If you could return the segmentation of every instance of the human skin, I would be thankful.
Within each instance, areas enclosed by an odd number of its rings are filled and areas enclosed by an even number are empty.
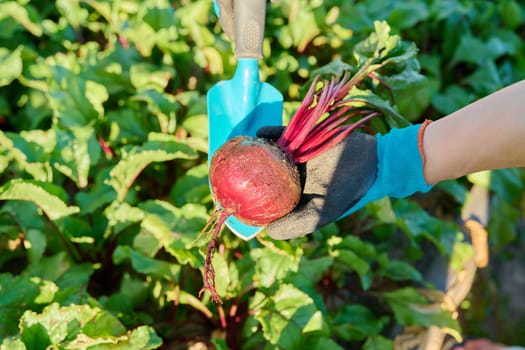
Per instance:
[[[454,179],[469,174],[484,170],[504,168],[525,167],[525,79],[496,92],[428,125],[423,138],[423,147],[425,159],[424,172],[425,180],[431,185],[443,180]]]

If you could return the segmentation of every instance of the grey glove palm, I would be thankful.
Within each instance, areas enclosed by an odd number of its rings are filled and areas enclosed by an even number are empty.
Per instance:
[[[295,209],[288,215],[270,224],[267,228],[268,235],[275,239],[289,239],[303,236],[337,220],[365,195],[374,182],[377,170],[377,164],[376,137],[357,132],[352,134],[343,141],[319,156],[299,166],[303,185],[303,192],[301,200]],[[269,139],[276,140],[282,132],[283,127],[264,127],[257,132],[257,136]]]

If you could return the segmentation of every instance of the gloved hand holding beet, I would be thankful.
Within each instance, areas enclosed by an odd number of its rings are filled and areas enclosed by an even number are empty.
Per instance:
[[[423,178],[421,154],[419,144],[427,123],[400,129],[395,129],[385,135],[374,136],[356,132],[326,152],[308,162],[301,167],[304,180],[304,188],[300,203],[290,214],[271,223],[267,228],[268,234],[275,239],[288,239],[306,235],[355,211],[372,201],[386,196],[405,197],[417,191],[426,192],[432,187]],[[262,128],[257,136],[273,138],[278,130],[274,128]]]
[[[319,141],[318,134],[304,124],[294,125],[298,119],[292,119],[289,136],[306,129],[313,137],[299,138],[299,144],[292,147],[285,142],[292,142],[296,137],[285,137],[286,129],[276,142],[281,148],[284,159],[288,153],[287,165],[294,162],[298,165],[298,175],[302,167],[304,187],[300,197],[288,204],[290,213],[282,211],[275,217],[271,203],[282,204],[291,194],[282,188],[282,197],[277,196],[280,192],[270,191],[273,196],[261,207],[258,199],[244,203],[257,206],[246,211],[255,210],[257,215],[265,214],[263,209],[268,206],[270,215],[268,221],[247,221],[261,225],[268,224],[268,232],[273,238],[286,239],[301,236],[352,212],[372,201],[386,196],[405,197],[417,191],[428,191],[432,184],[482,170],[525,166],[525,120],[522,98],[525,94],[525,80],[493,94],[435,122],[394,129],[384,135],[369,136],[357,133],[342,138],[337,144],[318,149],[305,146]],[[331,111],[338,116],[346,115],[329,106],[343,107],[347,100],[339,106],[335,86],[345,86],[344,81],[317,93],[315,103],[307,97],[297,113],[301,114],[321,108],[319,116]],[[257,195],[258,186],[252,187],[253,183],[265,183],[266,174],[261,171],[255,171],[244,181],[234,173],[241,200],[253,187]],[[219,208],[215,217],[214,237],[209,247],[208,264],[211,268],[211,253],[224,216]],[[243,201],[227,203],[224,213],[244,215]],[[359,121],[340,130],[335,119],[325,118],[325,124],[335,123],[335,136],[361,125]],[[213,268],[204,287],[213,291]],[[249,170],[253,160],[249,155],[242,167]],[[375,117],[374,113],[364,109],[365,119]],[[321,128],[321,136],[331,132]],[[226,178],[227,171],[216,179]],[[253,140],[247,139],[247,146],[251,146]],[[323,98],[330,100],[325,107]],[[310,158],[306,155],[321,152]],[[257,147],[265,141],[258,140]],[[360,108],[353,112],[364,110]]]
[[[368,203],[386,196],[401,198],[418,191],[428,191],[432,185],[444,180],[457,178],[477,171],[525,166],[525,107],[523,97],[525,93],[525,81],[521,81],[432,123],[391,130],[386,135],[369,136],[354,134],[324,154],[306,164],[304,192],[300,204],[290,214],[268,225],[268,234],[275,239],[289,239],[307,234],[327,224],[358,210]],[[273,128],[259,130],[260,137],[274,138],[280,130]],[[370,172],[371,163],[375,171]]]
[[[298,167],[303,189],[300,201],[291,213],[267,225],[267,233],[274,239],[289,239],[302,236],[337,220],[358,202],[368,191],[376,179],[377,159],[377,143],[375,137],[361,132],[355,132],[323,153]],[[282,132],[283,127],[265,127],[258,131],[257,136],[273,140],[277,140]]]
[[[274,140],[270,142],[260,138],[243,137],[231,139],[213,155],[210,166],[210,181],[217,208],[204,232],[213,234],[206,256],[204,290],[209,290],[214,300],[220,301],[214,287],[214,271],[211,262],[220,228],[228,216],[233,215],[241,221],[250,225],[266,226],[270,236],[277,239],[288,239],[305,235],[361,208],[368,203],[386,196],[405,197],[419,191],[429,191],[435,183],[442,180],[456,178],[476,171],[525,165],[525,123],[523,99],[525,95],[525,82],[518,83],[435,122],[403,127],[399,124],[385,134],[369,135],[354,131],[372,118],[383,114],[392,126],[392,119],[399,117],[396,111],[366,88],[383,82],[375,73],[390,62],[400,67],[415,54],[415,50],[401,44],[396,37],[389,36],[386,24],[377,22],[375,33],[354,48],[355,66],[342,65],[352,74],[323,81],[320,87],[314,81],[287,128],[260,129],[258,136]]]

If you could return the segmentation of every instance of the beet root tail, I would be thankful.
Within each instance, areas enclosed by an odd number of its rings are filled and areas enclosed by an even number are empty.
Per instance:
[[[217,303],[222,303],[221,299],[216,290],[215,279],[215,270],[212,262],[215,251],[217,247],[218,237],[224,223],[230,214],[223,210],[215,209],[212,214],[207,224],[201,233],[207,236],[211,235],[211,239],[207,246],[204,269],[203,284],[204,284],[202,288],[199,292],[199,297],[206,291],[210,292],[213,301]]]

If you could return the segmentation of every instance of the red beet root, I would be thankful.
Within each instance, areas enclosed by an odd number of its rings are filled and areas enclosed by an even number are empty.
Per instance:
[[[297,168],[281,148],[272,142],[256,138],[240,136],[232,139],[225,143],[212,159],[209,177],[213,193],[223,209],[233,215],[246,224],[257,226],[266,225],[288,214],[297,204],[301,195],[301,187]]]
[[[366,103],[345,98],[351,89],[367,75],[359,74],[350,79],[346,75],[338,81],[334,79],[324,83],[322,89],[316,91],[317,78],[312,84],[300,107],[278,140],[274,143],[270,141],[246,136],[235,137],[224,144],[213,156],[210,165],[210,181],[212,192],[218,206],[202,233],[212,233],[212,238],[207,249],[204,274],[204,288],[200,291],[209,290],[214,301],[221,302],[215,288],[215,275],[212,263],[212,257],[221,227],[228,216],[233,215],[241,221],[250,225],[261,226],[266,225],[286,215],[293,210],[299,201],[301,194],[301,189],[297,164],[303,163],[317,156],[344,139],[354,130],[380,113],[366,109]],[[348,123],[350,119],[359,116],[363,117],[357,123]],[[359,108],[354,102],[360,102]]]

